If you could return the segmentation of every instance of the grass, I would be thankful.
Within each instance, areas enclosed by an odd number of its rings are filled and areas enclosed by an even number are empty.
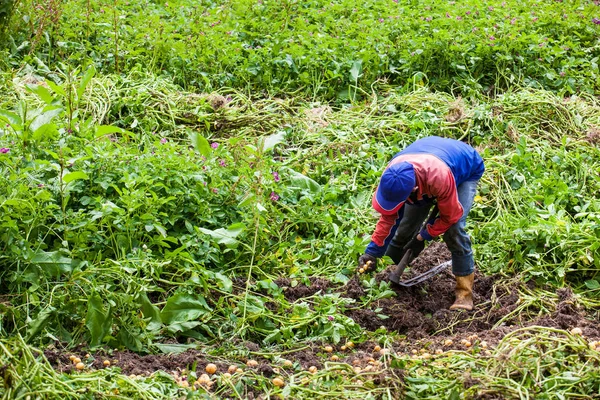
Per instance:
[[[590,339],[553,326],[531,326],[536,317],[551,317],[565,304],[590,319],[597,318],[600,218],[599,138],[600,106],[595,96],[594,43],[594,2],[540,4],[531,15],[533,4],[456,5],[367,2],[356,14],[346,3],[242,2],[197,8],[191,3],[160,4],[71,2],[44,14],[55,2],[46,1],[34,12],[21,3],[16,7],[0,76],[0,147],[10,150],[0,155],[0,365],[3,398],[247,398],[252,395],[295,398],[484,398],[573,398],[600,395],[599,356]],[[431,134],[464,139],[477,148],[486,160],[486,171],[469,222],[480,272],[495,276],[494,293],[516,292],[518,304],[495,324],[492,334],[512,325],[499,342],[487,347],[475,336],[470,347],[455,346],[435,355],[443,337],[464,338],[454,330],[462,322],[485,320],[484,312],[463,317],[419,341],[405,331],[367,330],[347,315],[348,308],[376,309],[389,295],[388,286],[364,277],[365,298],[353,299],[337,292],[354,275],[357,256],[363,251],[376,220],[369,203],[382,169],[392,155],[417,138]],[[106,354],[126,350],[151,356],[192,347],[214,362],[243,364],[249,358],[258,358],[286,382],[283,388],[274,387],[269,374],[248,368],[230,378],[220,375],[210,390],[184,388],[169,369],[150,376],[126,376],[116,367],[98,369],[88,357],[85,372],[63,371],[46,359],[48,352]],[[283,287],[310,284],[320,278],[330,286],[323,292],[290,299]],[[300,356],[309,352],[321,366],[315,374],[307,371]],[[197,379],[202,370],[183,361],[179,373]],[[414,60],[392,74],[390,68],[415,50]],[[322,345],[331,343],[342,360],[331,362]],[[397,20],[378,18],[400,8],[404,11]],[[502,305],[494,295],[485,306],[492,312]],[[358,343],[354,351],[340,351],[348,339]],[[366,369],[369,356],[379,363],[378,372]],[[387,354],[371,354],[375,343],[389,350]],[[31,25],[15,26],[24,15],[31,16]],[[575,291],[570,299],[561,298],[561,288]],[[296,362],[290,370],[282,367],[283,357]],[[359,372],[351,361],[365,356]],[[492,47],[487,31],[496,22]],[[448,48],[447,36],[454,33],[457,42]],[[505,58],[519,50],[524,60]],[[248,342],[259,344],[258,350],[245,347]]]

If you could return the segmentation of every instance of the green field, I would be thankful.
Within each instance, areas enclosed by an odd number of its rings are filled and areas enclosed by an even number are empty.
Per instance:
[[[600,4],[596,1],[468,1],[350,0],[126,1],[0,0],[0,393],[3,399],[322,399],[600,399]],[[474,311],[449,312],[455,281],[449,270],[414,288],[396,288],[386,280],[392,260],[382,259],[373,273],[357,275],[357,259],[368,243],[378,218],[370,200],[390,157],[416,139],[431,135],[462,139],[477,148],[487,164],[468,222],[477,264]],[[408,273],[434,266],[450,258],[443,242],[432,242]]]

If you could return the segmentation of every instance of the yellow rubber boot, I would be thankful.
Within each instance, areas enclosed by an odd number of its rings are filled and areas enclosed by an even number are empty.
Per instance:
[[[473,298],[472,293],[474,278],[474,273],[466,276],[457,276],[456,279],[456,290],[455,288],[456,299],[454,303],[450,308],[450,310],[454,310],[463,309],[469,311],[473,309]]]

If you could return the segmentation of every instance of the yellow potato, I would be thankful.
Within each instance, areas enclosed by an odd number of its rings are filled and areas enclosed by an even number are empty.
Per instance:
[[[209,363],[205,368],[206,372],[209,374],[214,374],[217,370],[217,366],[215,364]]]

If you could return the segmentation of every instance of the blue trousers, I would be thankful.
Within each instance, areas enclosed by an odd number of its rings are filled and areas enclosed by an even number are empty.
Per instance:
[[[449,228],[443,235],[443,239],[452,255],[452,271],[455,276],[464,276],[469,275],[474,272],[474,261],[471,242],[470,238],[465,229],[467,215],[471,210],[479,180],[467,181],[459,185],[457,189],[459,201],[463,207],[464,213],[460,220]],[[406,203],[403,217],[399,224],[395,235],[387,249],[386,255],[390,257],[398,264],[404,254],[403,247],[418,234],[422,224],[427,217],[432,204],[420,205],[413,205]]]

